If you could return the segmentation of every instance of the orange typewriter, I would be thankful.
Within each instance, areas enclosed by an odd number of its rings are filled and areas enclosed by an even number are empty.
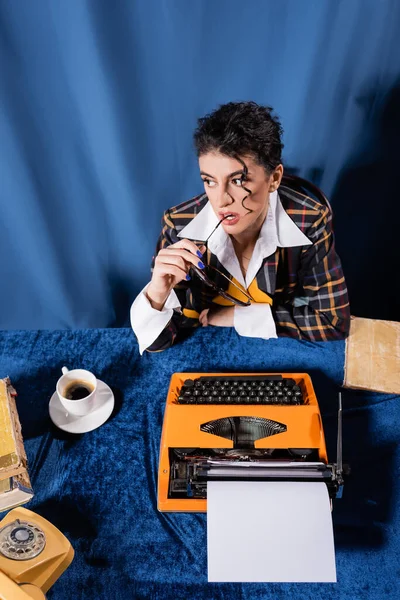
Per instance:
[[[343,484],[343,470],[341,454],[341,399],[339,395],[338,446],[337,464],[328,464],[322,421],[318,404],[310,376],[304,373],[273,374],[267,373],[206,373],[174,373],[171,378],[165,409],[160,451],[158,487],[158,510],[163,511],[205,512],[207,508],[207,482],[211,480],[264,480],[319,481],[327,485],[331,497],[340,496]]]

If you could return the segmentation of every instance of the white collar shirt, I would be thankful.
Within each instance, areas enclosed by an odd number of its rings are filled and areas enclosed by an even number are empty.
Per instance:
[[[289,247],[311,245],[312,243],[295,224],[284,209],[277,191],[270,194],[268,211],[252,254],[245,277],[243,275],[231,239],[222,227],[217,228],[208,241],[208,248],[214,254],[229,273],[247,290],[263,263],[264,259],[274,254],[278,247]],[[234,315],[234,327],[239,334],[249,337],[277,338],[276,329],[270,304],[255,303],[247,307],[241,307],[235,306]],[[205,241],[219,221],[209,201],[196,217],[178,233],[177,237]]]
[[[261,267],[264,259],[273,255],[278,247],[289,247],[311,245],[312,243],[300,230],[285,211],[277,191],[270,194],[268,212],[255,245],[245,278],[243,275],[231,240],[222,227],[217,228],[208,242],[208,247],[232,276],[247,289]],[[173,311],[181,308],[178,298],[173,289],[161,312],[152,308],[145,294],[147,285],[138,296],[131,307],[131,323],[139,342],[140,354],[155,341],[172,317]],[[276,329],[270,304],[256,303],[244,307],[234,306],[234,328],[241,336],[268,339],[277,337]],[[201,241],[205,241],[218,223],[219,219],[208,202],[202,210],[178,233],[178,237]]]

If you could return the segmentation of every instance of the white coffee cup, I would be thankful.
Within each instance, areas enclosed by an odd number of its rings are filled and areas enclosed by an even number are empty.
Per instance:
[[[83,369],[76,369],[70,370],[66,367],[62,367],[62,375],[57,383],[56,390],[60,401],[69,414],[83,416],[88,414],[93,409],[97,387],[97,379],[91,372]],[[77,393],[79,387],[84,387],[91,392],[84,397],[79,399],[71,399],[71,397],[66,397],[73,395],[74,389]],[[76,384],[74,388],[74,383]]]

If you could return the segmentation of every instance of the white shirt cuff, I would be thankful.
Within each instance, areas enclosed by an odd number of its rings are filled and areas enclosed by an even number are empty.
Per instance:
[[[235,306],[234,313],[234,327],[238,334],[247,337],[254,337],[266,339],[273,338],[277,338],[276,328],[270,305],[266,303],[255,303],[244,307],[239,306]]]
[[[149,284],[142,290],[134,301],[131,307],[130,314],[131,325],[138,341],[140,354],[154,342],[172,318],[174,309],[182,308],[174,290],[172,290],[165,303],[161,311],[154,309],[145,294]]]

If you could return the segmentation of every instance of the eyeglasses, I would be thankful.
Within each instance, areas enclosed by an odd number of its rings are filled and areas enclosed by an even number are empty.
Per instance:
[[[223,298],[239,306],[249,306],[252,300],[251,296],[241,287],[236,284],[232,280],[219,270],[210,265],[206,265],[205,269],[203,270],[196,266],[192,265],[191,272],[197,276],[203,283],[211,288],[219,294]],[[230,285],[238,289],[241,294],[248,298],[246,300],[241,300],[233,296],[219,286],[206,274],[206,270],[214,272],[228,281]],[[203,258],[207,253],[208,249],[208,241],[215,231],[221,225],[222,221],[230,215],[226,214],[219,222],[205,241],[206,250],[203,254]]]

